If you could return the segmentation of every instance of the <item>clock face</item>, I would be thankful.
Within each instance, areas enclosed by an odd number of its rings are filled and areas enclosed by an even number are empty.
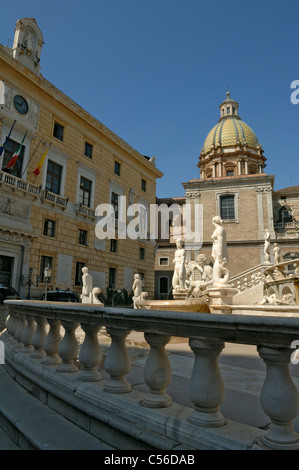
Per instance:
[[[22,96],[18,95],[17,94],[14,98],[13,102],[16,109],[20,114],[26,114],[28,111],[28,105],[26,101]]]

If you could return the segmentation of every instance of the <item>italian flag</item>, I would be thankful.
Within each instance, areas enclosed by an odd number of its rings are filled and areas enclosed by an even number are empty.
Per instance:
[[[33,173],[34,174],[37,176],[38,176],[45,160],[50,147],[51,146],[49,146],[44,153],[40,159],[38,163],[37,167]]]
[[[13,168],[18,158],[20,153],[25,139],[27,134],[27,131],[26,131],[21,143],[17,150],[14,154],[10,161],[7,163],[6,168],[9,169]]]

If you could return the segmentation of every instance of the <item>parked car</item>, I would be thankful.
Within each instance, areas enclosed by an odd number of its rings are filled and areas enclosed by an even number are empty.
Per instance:
[[[79,298],[77,292],[69,290],[69,289],[64,290],[62,289],[53,289],[55,290],[51,290],[47,291],[47,301],[64,302],[79,302]],[[45,300],[45,293],[43,293],[42,298],[42,300]]]
[[[3,304],[5,300],[20,299],[20,297],[16,290],[12,287],[8,287],[3,285],[0,285],[0,304]]]

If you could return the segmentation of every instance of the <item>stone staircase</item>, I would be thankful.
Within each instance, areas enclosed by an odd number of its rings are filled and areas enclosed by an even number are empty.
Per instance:
[[[8,374],[1,365],[0,368],[0,380],[1,384],[0,393],[0,450],[114,450],[111,446],[106,444],[69,421],[50,408],[40,400],[36,398],[17,383]]]

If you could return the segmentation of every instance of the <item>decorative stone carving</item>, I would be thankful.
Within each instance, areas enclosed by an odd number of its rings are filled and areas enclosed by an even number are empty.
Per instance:
[[[141,300],[142,288],[142,281],[139,274],[135,274],[134,276],[134,280],[132,288],[133,292],[133,304],[134,308],[138,308],[136,306],[136,301]]]
[[[188,288],[187,297],[194,297],[196,298],[202,296],[207,286],[211,285],[213,281],[213,271],[212,267],[208,265],[206,261],[206,257],[203,253],[197,256],[196,261],[190,261],[186,266],[186,271],[188,278],[186,281],[186,287]]]
[[[230,278],[230,274],[227,268],[224,266],[228,259],[228,255],[226,241],[226,232],[222,224],[223,222],[219,216],[215,216],[213,219],[214,231],[211,238],[213,242],[212,251],[212,256],[214,260],[213,273],[213,287],[220,287],[227,286]]]

